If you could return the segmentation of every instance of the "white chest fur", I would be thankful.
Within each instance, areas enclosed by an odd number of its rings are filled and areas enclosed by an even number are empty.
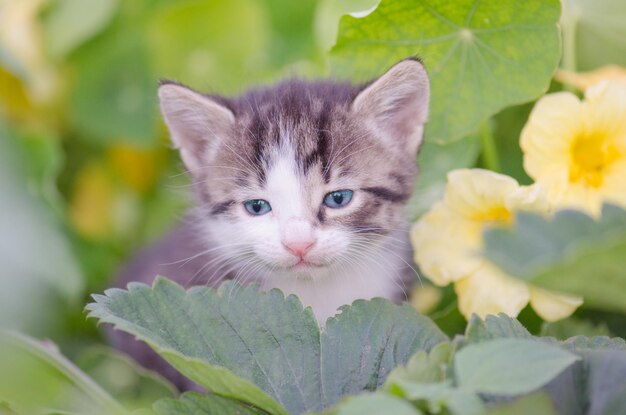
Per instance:
[[[330,270],[329,275],[308,279],[285,275],[269,277],[263,285],[264,289],[279,288],[287,295],[292,294],[298,296],[304,305],[312,307],[315,316],[319,323],[323,324],[328,318],[335,315],[339,307],[353,302],[358,299],[369,299],[377,297],[388,298],[397,298],[399,293],[403,290],[402,274],[406,269],[406,264],[400,252],[396,255],[388,255],[384,262],[376,261],[365,262],[352,269]]]

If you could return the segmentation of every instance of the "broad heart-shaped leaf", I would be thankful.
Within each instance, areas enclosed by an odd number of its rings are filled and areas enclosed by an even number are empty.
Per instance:
[[[137,283],[129,284],[128,291],[117,289],[107,290],[104,296],[94,296],[96,302],[89,305],[90,315],[132,334],[145,341],[181,372],[218,395],[244,401],[273,414],[291,413],[320,410],[334,404],[345,394],[371,390],[380,385],[393,367],[405,363],[417,350],[427,350],[448,338],[429,319],[420,315],[408,305],[396,306],[385,300],[358,301],[352,306],[343,307],[341,314],[327,322],[325,330],[321,332],[310,308],[305,309],[295,296],[284,297],[278,289],[261,294],[255,286],[243,287],[227,281],[217,291],[206,287],[195,287],[186,292],[178,285],[159,276],[152,287]]]
[[[188,392],[183,394],[177,399],[168,398],[157,401],[153,406],[155,415],[188,415],[211,414],[226,414],[249,415],[267,415],[267,412],[249,405],[244,404],[240,402],[212,394],[204,395],[193,392]]]
[[[546,384],[573,363],[580,358],[557,347],[530,339],[503,338],[466,346],[456,353],[454,362],[455,376],[460,387],[482,393],[498,395],[516,395],[530,392]]]
[[[0,413],[4,413],[3,403],[14,412],[7,413],[29,414],[33,415],[59,413],[71,415],[120,415],[128,412],[92,380],[58,352],[53,344],[47,346],[29,337],[14,332],[0,331]]]
[[[560,44],[557,23],[560,13],[560,5],[558,0],[461,0],[452,2],[447,0],[383,0],[373,12],[364,18],[345,16],[341,20],[336,44],[332,51],[332,62],[335,72],[364,80],[376,76],[401,59],[415,55],[422,58],[429,72],[432,92],[430,119],[427,128],[427,139],[438,142],[449,142],[460,138],[476,130],[480,122],[507,106],[532,100],[546,91],[560,58]]]
[[[532,213],[518,213],[515,226],[509,229],[491,229],[484,232],[485,256],[509,274],[541,287],[583,296],[585,303],[593,307],[611,310],[626,311],[626,273],[623,272],[626,267],[626,210],[608,204],[603,207],[601,220],[596,221],[580,212],[569,210],[558,211],[551,220]]]

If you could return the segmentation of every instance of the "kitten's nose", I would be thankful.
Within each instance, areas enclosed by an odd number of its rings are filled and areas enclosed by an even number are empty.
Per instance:
[[[282,244],[287,251],[298,257],[302,258],[311,248],[314,244],[316,240],[310,239],[302,239],[304,240],[288,241],[283,241]]]

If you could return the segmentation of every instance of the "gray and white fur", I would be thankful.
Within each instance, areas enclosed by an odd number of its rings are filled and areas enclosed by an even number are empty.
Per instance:
[[[161,109],[173,141],[192,179],[197,204],[185,221],[153,246],[137,255],[121,273],[117,286],[123,286],[132,281],[151,282],[156,275],[164,275],[187,287],[195,285],[217,286],[226,279],[259,283],[263,289],[280,288],[286,294],[296,294],[306,306],[310,306],[321,324],[341,306],[359,299],[382,297],[397,301],[403,300],[414,279],[407,225],[403,212],[417,175],[416,156],[421,143],[428,110],[429,84],[426,72],[418,60],[408,59],[398,63],[375,81],[362,85],[332,82],[287,81],[268,88],[252,90],[235,99],[204,95],[176,83],[165,82],[158,88]],[[122,333],[111,333],[116,344],[146,366],[158,369],[183,389],[191,386],[146,348]],[[342,207],[329,207],[323,203],[330,193],[351,190],[351,200]],[[263,215],[251,214],[243,204],[250,200],[264,200],[272,209]]]

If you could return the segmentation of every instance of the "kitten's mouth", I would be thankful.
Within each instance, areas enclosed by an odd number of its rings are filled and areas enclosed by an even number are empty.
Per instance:
[[[302,258],[300,258],[300,260],[295,264],[291,266],[292,269],[299,270],[304,270],[314,268],[318,268],[323,267],[323,265],[314,263],[306,260]]]

